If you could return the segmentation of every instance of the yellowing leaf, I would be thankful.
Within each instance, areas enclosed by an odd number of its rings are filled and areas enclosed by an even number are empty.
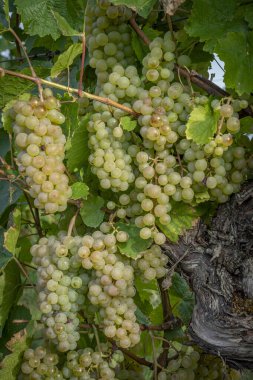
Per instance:
[[[185,230],[191,228],[194,222],[200,214],[198,211],[188,204],[181,202],[175,202],[172,209],[170,213],[171,218],[171,222],[167,225],[162,225],[157,220],[156,224],[164,234],[165,234],[167,238],[173,242],[177,242],[179,237],[183,232]]]
[[[208,143],[209,141],[217,130],[219,116],[218,112],[214,112],[210,105],[206,104],[205,106],[198,106],[193,109],[191,113],[188,121],[186,127],[186,135],[187,139],[191,139],[198,144],[202,145]]]

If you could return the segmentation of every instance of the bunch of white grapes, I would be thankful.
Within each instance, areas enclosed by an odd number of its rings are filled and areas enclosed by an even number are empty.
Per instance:
[[[123,129],[120,125],[120,118],[123,113],[119,110],[115,110],[111,112],[108,110],[102,111],[104,106],[98,103],[95,108],[97,112],[92,115],[88,124],[89,138],[89,147],[92,152],[89,157],[92,172],[99,178],[101,189],[111,189],[113,192],[126,191],[134,181],[135,177],[131,167],[132,159],[130,155],[126,153],[129,146],[130,133],[123,133]]]
[[[78,249],[81,245],[81,237],[72,238],[67,236],[63,233],[59,233],[58,237],[52,236],[48,238],[41,238],[38,243],[31,248],[31,253],[33,257],[33,263],[38,266],[37,273],[38,277],[37,284],[39,307],[42,314],[41,320],[44,326],[44,333],[45,337],[57,345],[57,349],[61,352],[75,349],[80,336],[78,331],[79,323],[79,319],[76,313],[83,307],[85,300],[85,293],[87,293],[87,285],[89,281],[89,277],[82,269],[81,264],[81,260],[77,254]]]
[[[63,380],[64,378],[61,373],[57,366],[59,362],[58,355],[49,351],[49,350],[42,346],[39,346],[34,349],[29,349],[25,350],[23,357],[23,361],[21,365],[21,379],[34,380],[48,379]]]
[[[118,252],[117,241],[122,242],[126,241],[127,237],[124,231],[117,232],[116,237],[113,233],[105,234],[100,231],[96,231],[91,235],[85,235],[82,240],[82,246],[78,249],[78,254],[82,261],[82,265],[86,270],[93,269],[93,278],[88,285],[89,289],[88,294],[89,299],[92,304],[98,306],[104,333],[107,337],[115,340],[120,347],[128,348],[133,346],[140,342],[140,328],[136,320],[135,312],[136,308],[133,298],[135,294],[134,281],[134,271],[128,260],[124,259]]]
[[[117,380],[114,369],[114,365],[111,365],[112,361],[108,360],[106,356],[107,352],[102,352],[96,351],[88,347],[84,349],[76,351],[71,351],[67,353],[67,359],[62,369],[62,373],[65,379],[73,379],[80,378],[84,380],[90,380],[95,379],[104,380],[108,380],[112,379]],[[111,355],[114,357],[113,361],[118,365],[122,360],[122,355]],[[118,361],[118,357],[121,359]],[[119,362],[117,363],[115,359]]]
[[[138,123],[143,145],[133,143],[132,135],[120,126],[120,118],[124,113],[114,110],[120,117],[110,118],[108,107],[94,102],[94,112],[89,126],[91,155],[90,160],[93,173],[98,176],[102,188],[118,192],[128,190],[130,184],[134,181],[135,189],[128,194],[123,194],[124,200],[121,204],[122,194],[118,197],[119,203],[108,201],[108,209],[114,210],[119,218],[131,217],[140,230],[140,236],[144,239],[152,238],[156,244],[162,245],[166,239],[164,234],[157,227],[171,223],[171,211],[176,201],[194,204],[209,200],[225,203],[231,194],[239,191],[241,183],[247,178],[248,169],[253,167],[252,159],[247,159],[245,148],[233,146],[233,134],[239,131],[240,125],[238,111],[247,107],[247,102],[227,99],[211,101],[212,108],[219,116],[218,127],[220,132],[205,145],[199,145],[186,138],[186,123],[191,112],[196,105],[206,106],[208,102],[207,96],[192,96],[189,87],[175,80],[174,67],[176,62],[175,51],[176,45],[168,31],[163,37],[155,38],[149,45],[150,51],[143,60],[142,78],[133,65],[127,66],[125,61],[116,61],[114,67],[106,64],[102,67],[96,68],[96,72],[103,71],[104,81],[97,80],[99,94],[132,107],[135,112],[139,114]],[[99,49],[105,60],[106,49],[95,45],[93,37],[98,31],[90,30],[92,43],[89,48],[93,67],[93,59]],[[129,175],[122,177],[123,157],[128,161]],[[179,64],[191,64],[188,56],[180,56],[176,59]],[[104,4],[101,11],[107,19],[106,8]],[[103,26],[104,33],[109,35],[108,28]],[[120,147],[117,139],[125,142]],[[95,14],[91,12],[89,16],[89,21]],[[97,22],[94,17],[93,28]],[[121,148],[114,151],[115,146]]]
[[[31,97],[28,101],[20,100],[15,102],[9,113],[13,119],[13,130],[15,137],[15,144],[18,150],[17,163],[19,171],[25,178],[30,194],[34,199],[34,206],[44,211],[49,214],[60,211],[64,211],[67,207],[67,201],[71,194],[71,189],[68,184],[68,178],[65,173],[65,167],[63,163],[64,157],[66,139],[60,126],[65,120],[64,115],[59,111],[60,107],[59,101],[54,97],[50,88],[43,91],[44,100],[42,103],[37,97]]]
[[[202,353],[190,346],[186,346],[176,343],[174,347],[169,349],[168,358],[169,356],[169,362],[167,368],[158,374],[158,380],[223,380],[221,379],[230,380],[237,380],[241,379],[240,372],[233,369],[228,368],[224,362],[220,358]]]
[[[141,272],[145,281],[149,281],[161,278],[165,276],[167,272],[166,265],[168,262],[168,258],[162,251],[161,247],[158,245],[152,245],[151,248],[143,252],[141,258],[133,262],[133,266]]]

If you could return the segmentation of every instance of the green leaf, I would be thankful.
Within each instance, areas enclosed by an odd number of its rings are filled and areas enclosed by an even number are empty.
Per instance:
[[[120,118],[120,124],[124,130],[130,131],[134,130],[137,125],[137,121],[136,120],[132,120],[129,116],[124,116]]]
[[[80,211],[80,214],[85,225],[91,227],[95,228],[99,226],[103,220],[105,212],[100,209],[104,206],[104,199],[99,196],[97,196],[89,195],[86,201],[84,201],[83,206]]]
[[[3,76],[5,77],[0,78],[0,108],[3,108],[7,103],[13,99],[17,99],[20,95],[28,91],[31,91],[36,85],[35,83],[27,80],[7,75]],[[46,77],[49,73],[48,69],[44,67],[38,67],[34,67],[36,73],[38,77],[42,78]],[[31,75],[30,70],[26,68],[20,71],[20,73]]]
[[[21,330],[23,330],[27,325],[31,319],[31,314],[28,308],[22,305],[14,305],[11,310],[9,314],[8,319],[6,323],[4,333],[4,337],[8,339],[7,341],[15,334]],[[21,323],[14,323],[12,322],[16,320],[19,320],[23,322]]]
[[[198,144],[202,145],[208,143],[209,141],[217,130],[219,116],[219,112],[214,112],[210,105],[206,104],[205,106],[198,106],[193,109],[188,120],[186,127],[186,135],[187,139],[191,139]]]
[[[72,64],[75,58],[82,53],[82,44],[80,43],[76,43],[72,45],[66,50],[66,51],[59,55],[57,60],[51,70],[51,75],[53,78],[58,76],[62,71],[70,67]]]
[[[116,5],[125,5],[130,8],[137,12],[139,15],[145,18],[148,16],[156,2],[156,0],[112,0],[111,2]]]
[[[13,254],[15,254],[16,246],[20,231],[21,221],[21,212],[19,209],[15,209],[13,213],[13,219],[14,225],[9,228],[4,234],[4,246],[7,250]]]
[[[157,325],[161,324],[163,321],[163,313],[162,304],[160,303],[157,307],[152,310],[152,311],[149,315],[150,320],[152,324]]]
[[[63,113],[65,117],[65,121],[62,127],[63,132],[68,139],[70,139],[74,131],[78,128],[79,124],[78,109],[78,102],[74,101],[73,97],[68,95],[69,94],[64,94],[64,95],[61,99],[62,104],[61,108],[61,112]]]
[[[0,131],[0,156],[4,158],[9,151],[10,149],[10,143],[8,134],[5,132],[3,128],[1,128]]]
[[[4,5],[3,7],[6,19],[9,25],[10,25],[10,20],[9,11],[10,13],[9,8],[9,1],[7,0],[3,0]]]
[[[0,275],[0,306],[1,304],[0,311],[0,335],[11,308],[16,299],[19,288],[21,283],[20,276],[20,270],[14,260],[11,260],[6,266],[4,270],[2,275]]]
[[[145,303],[146,300],[151,306],[152,304],[152,308],[156,308],[161,302],[159,290],[156,280],[146,281],[146,282],[140,277],[142,276],[136,276],[135,279],[135,286],[139,296],[142,302]]]
[[[244,10],[243,14],[245,19],[248,23],[250,28],[253,28],[253,4],[249,4],[245,6],[244,5]]]
[[[143,27],[143,31],[145,34],[151,41],[158,37],[162,34],[162,32],[158,30],[156,30],[152,28],[148,25],[146,25]]]
[[[6,380],[17,380],[22,360],[23,352],[29,347],[31,334],[33,333],[35,328],[34,326],[34,322],[31,321],[28,325],[24,334],[23,335],[19,334],[14,335],[10,342],[9,341],[8,347],[12,352],[4,358],[1,364],[0,374],[0,378]],[[27,333],[28,330],[28,335]]]
[[[4,234],[5,230],[1,227],[0,228],[0,272],[5,267],[12,258],[13,257],[4,247]]]
[[[36,0],[38,1],[30,0],[14,0],[17,7],[17,10],[20,15],[25,28],[25,31],[32,36],[37,35],[43,37],[49,35],[55,40],[60,36],[59,29],[54,17],[53,12],[58,12],[63,15],[67,14],[67,9],[66,0]]]
[[[0,215],[11,205],[15,203],[19,198],[20,197],[22,192],[21,191],[19,188],[15,187],[15,185],[6,181],[0,181],[0,200],[1,198],[0,207]]]
[[[75,182],[71,187],[72,191],[72,195],[71,198],[76,200],[77,199],[87,199],[87,197],[89,193],[89,188],[85,183],[81,182]]]
[[[195,197],[196,201],[197,204],[208,201],[210,198],[210,196],[207,190],[206,191],[199,193],[195,193]]]
[[[194,304],[194,295],[191,291],[187,283],[179,274],[175,272],[172,279],[172,284],[169,290],[169,294],[170,302],[172,307],[173,313],[175,316],[180,318],[185,324],[189,324],[192,315]]]
[[[62,35],[67,36],[76,36],[80,35],[80,33],[74,29],[69,25],[68,21],[57,12],[52,11],[53,14],[56,20],[58,27],[60,30],[62,34]]]
[[[253,90],[253,78],[252,74],[253,58],[253,31],[246,33],[238,33],[232,32],[227,34],[226,37],[220,39],[217,44],[216,51],[220,58],[225,64],[225,74],[224,79],[227,87],[235,89],[240,96],[244,93],[251,93]]]
[[[81,122],[79,127],[75,130],[73,136],[71,140],[71,146],[69,150],[68,150],[66,154],[67,162],[67,166],[70,171],[74,171],[76,169],[80,169],[86,165],[88,165],[89,148],[88,147],[88,133],[86,127],[89,120],[89,115],[86,115]]]
[[[156,223],[161,230],[167,237],[170,241],[174,242],[178,241],[180,235],[187,229],[191,228],[194,222],[198,217],[200,213],[190,205],[182,202],[175,202],[173,207],[170,213],[171,218],[171,222],[167,225],[162,225],[157,221]]]
[[[185,28],[189,35],[193,37],[199,37],[200,41],[207,42],[206,49],[211,52],[213,51],[218,38],[222,37],[229,31],[239,30],[237,29],[243,28],[243,24],[241,24],[240,20],[234,20],[234,17],[237,6],[237,0],[223,0],[222,2],[219,0],[194,0],[191,15],[188,20],[188,24]]]
[[[13,105],[15,104],[16,100],[10,100],[5,106],[3,109],[2,114],[2,122],[3,128],[6,132],[11,133],[12,133],[12,130],[13,120],[10,115],[9,112]]]
[[[142,312],[140,308],[136,307],[138,308],[136,309],[135,313],[138,323],[148,325],[150,324],[150,322],[146,315]]]
[[[144,44],[140,39],[136,32],[133,30],[132,29],[131,38],[131,45],[134,51],[137,58],[141,63],[142,61],[145,56],[147,52],[147,48]]]
[[[18,302],[19,305],[23,305],[27,307],[28,308],[31,315],[31,319],[36,320],[40,320],[42,314],[40,310],[37,305],[37,293],[35,289],[33,288],[25,288],[24,287],[23,292]]]
[[[140,257],[141,253],[142,252],[149,248],[152,242],[152,239],[149,239],[145,240],[141,239],[139,233],[140,233],[140,229],[133,224],[126,224],[122,222],[116,223],[117,229],[127,232],[128,236],[127,242],[123,243],[118,243],[118,245],[119,249],[122,254],[135,260],[139,257]]]
[[[253,134],[253,118],[249,116],[245,117],[240,119],[240,133]]]

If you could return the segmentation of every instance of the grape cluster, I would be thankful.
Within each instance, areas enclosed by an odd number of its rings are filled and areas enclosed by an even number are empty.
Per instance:
[[[128,261],[118,254],[117,244],[117,239],[121,242],[127,239],[125,231],[118,231],[115,237],[114,234],[105,234],[100,231],[96,231],[91,235],[87,235],[82,238],[82,246],[78,249],[78,254],[82,261],[82,265],[86,270],[93,269],[93,278],[88,285],[89,289],[88,296],[91,303],[99,307],[99,314],[102,320],[104,334],[108,337],[114,339],[120,347],[128,348],[137,344],[140,340],[140,330],[139,326],[136,322],[135,312],[136,308],[133,298],[135,294],[133,271],[132,267]]]
[[[62,373],[65,379],[80,378],[86,380],[99,379],[104,380],[108,380],[113,379],[117,380],[114,369],[115,368],[114,364],[118,365],[122,360],[122,355],[113,354],[111,360],[108,360],[105,353],[97,351],[95,351],[91,348],[88,347],[84,349],[77,351],[71,351],[67,353],[67,359],[62,369]]]
[[[24,352],[22,365],[21,366],[22,379],[32,380],[51,379],[60,380],[64,379],[59,370],[57,366],[59,359],[57,354],[51,352],[44,347],[39,346],[34,349],[28,349]]]
[[[67,201],[71,194],[71,189],[68,185],[68,177],[64,174],[65,168],[63,163],[66,139],[60,126],[65,120],[64,115],[59,111],[60,105],[50,89],[44,89],[43,94],[45,99],[42,103],[38,98],[34,97],[27,101],[16,101],[9,113],[14,120],[13,129],[15,137],[15,143],[19,152],[17,156],[17,162],[20,173],[25,176],[30,195],[34,198],[34,205],[49,214],[65,210],[67,206]]]
[[[170,359],[166,371],[161,371],[158,375],[158,380],[220,380],[224,379],[229,380],[241,379],[240,372],[228,368],[220,358],[201,353],[190,346],[184,346],[177,343],[175,348],[170,348],[168,355]]]
[[[87,274],[80,271],[81,265],[81,260],[76,253],[81,245],[81,237],[71,238],[60,232],[58,237],[51,236],[48,238],[41,238],[38,243],[31,248],[31,253],[33,257],[33,261],[38,267],[37,271],[38,275],[37,285],[39,305],[42,315],[41,319],[45,328],[45,336],[56,344],[59,351],[62,352],[75,349],[80,336],[78,331],[79,321],[77,313],[84,304],[89,278]]]
[[[117,7],[109,4],[110,2],[99,1],[96,3],[90,3],[86,11],[86,30],[88,47],[91,57],[89,62],[91,67],[94,68],[97,76],[97,92],[102,90],[103,85],[108,81],[109,75],[113,67],[119,64],[125,67],[132,64],[136,61],[134,53],[131,44],[131,30],[126,21],[130,19],[132,12],[126,7]],[[108,87],[107,94],[111,86],[105,85],[105,88]],[[113,92],[109,94],[109,98]],[[124,80],[120,82],[123,84]]]
[[[120,125],[120,119],[122,112],[116,109],[113,113],[108,110],[101,113],[97,112],[93,114],[88,124],[89,138],[89,147],[92,152],[89,157],[92,172],[99,178],[102,189],[111,189],[113,192],[126,191],[130,184],[134,182],[135,178],[131,165],[132,159],[130,155],[126,153],[129,146],[130,133],[123,133],[123,129]],[[104,107],[101,104],[97,104],[95,109],[98,111]]]
[[[144,278],[145,281],[150,281],[152,280],[161,278],[165,276],[167,271],[166,266],[168,262],[168,258],[162,251],[159,245],[152,245],[152,247],[142,253],[142,257],[137,260],[133,263],[134,267],[139,270],[142,274]]]
[[[117,7],[110,5],[110,2],[100,1],[96,4],[92,4],[88,9],[86,15],[86,22],[88,47],[90,55],[90,66],[94,68],[97,76],[97,82],[96,91],[100,96],[109,98],[114,101],[125,100],[124,105],[130,107],[129,102],[136,94],[141,82],[138,76],[137,69],[131,64],[135,63],[134,53],[131,44],[131,31],[129,26],[124,22],[131,17],[131,11],[125,7]],[[132,169],[132,157],[126,152],[131,144],[129,142],[131,137],[130,133],[124,132],[119,119],[126,114],[122,111],[100,103],[94,100],[93,105],[95,112],[92,116],[88,126],[89,136],[89,147],[91,151],[89,159],[92,168],[92,172],[99,178],[102,189],[110,189],[115,192],[126,191],[135,179],[134,173]]]

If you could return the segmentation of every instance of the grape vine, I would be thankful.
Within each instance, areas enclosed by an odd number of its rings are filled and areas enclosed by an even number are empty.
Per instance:
[[[0,74],[38,83],[39,97],[33,92],[16,96],[4,108],[3,125],[13,139],[10,156],[7,160],[1,159],[0,178],[24,193],[15,209],[11,209],[12,226],[4,232],[4,249],[10,252],[25,278],[20,288],[31,287],[36,296],[36,304],[30,308],[36,316],[34,331],[26,340],[26,347],[18,352],[23,361],[17,363],[17,379],[42,380],[64,379],[167,380],[241,379],[240,372],[229,367],[224,358],[204,352],[192,342],[187,334],[187,328],[190,321],[183,313],[193,306],[193,297],[185,279],[180,277],[179,290],[173,280],[179,263],[172,265],[166,252],[165,244],[168,239],[174,241],[203,214],[203,206],[210,207],[228,202],[231,195],[239,192],[243,183],[250,178],[253,165],[249,133],[241,119],[243,113],[251,114],[250,97],[224,94],[222,98],[211,96],[192,86],[200,80],[190,80],[195,61],[182,49],[182,30],[169,30],[163,25],[147,37],[136,21],[133,9],[115,1],[99,0],[87,2],[84,19],[85,33],[77,33],[61,19],[61,15],[53,11],[60,28],[65,28],[63,36],[82,37],[80,79],[78,89],[37,77],[23,46],[33,77],[0,67]],[[88,92],[81,90],[90,72],[93,79]],[[69,73],[69,67],[77,56],[72,56],[66,65],[68,83],[73,79]],[[70,155],[76,166],[74,170],[68,166]],[[169,292],[173,287],[182,294],[176,296]],[[133,44],[133,36],[140,38],[139,45]],[[81,149],[72,143],[80,138]],[[49,86],[59,90],[55,96]],[[19,248],[26,252],[19,256]],[[69,93],[62,96],[61,89]],[[182,309],[177,305],[183,300]],[[22,43],[14,31],[18,43]],[[15,194],[11,186],[8,192]]]

